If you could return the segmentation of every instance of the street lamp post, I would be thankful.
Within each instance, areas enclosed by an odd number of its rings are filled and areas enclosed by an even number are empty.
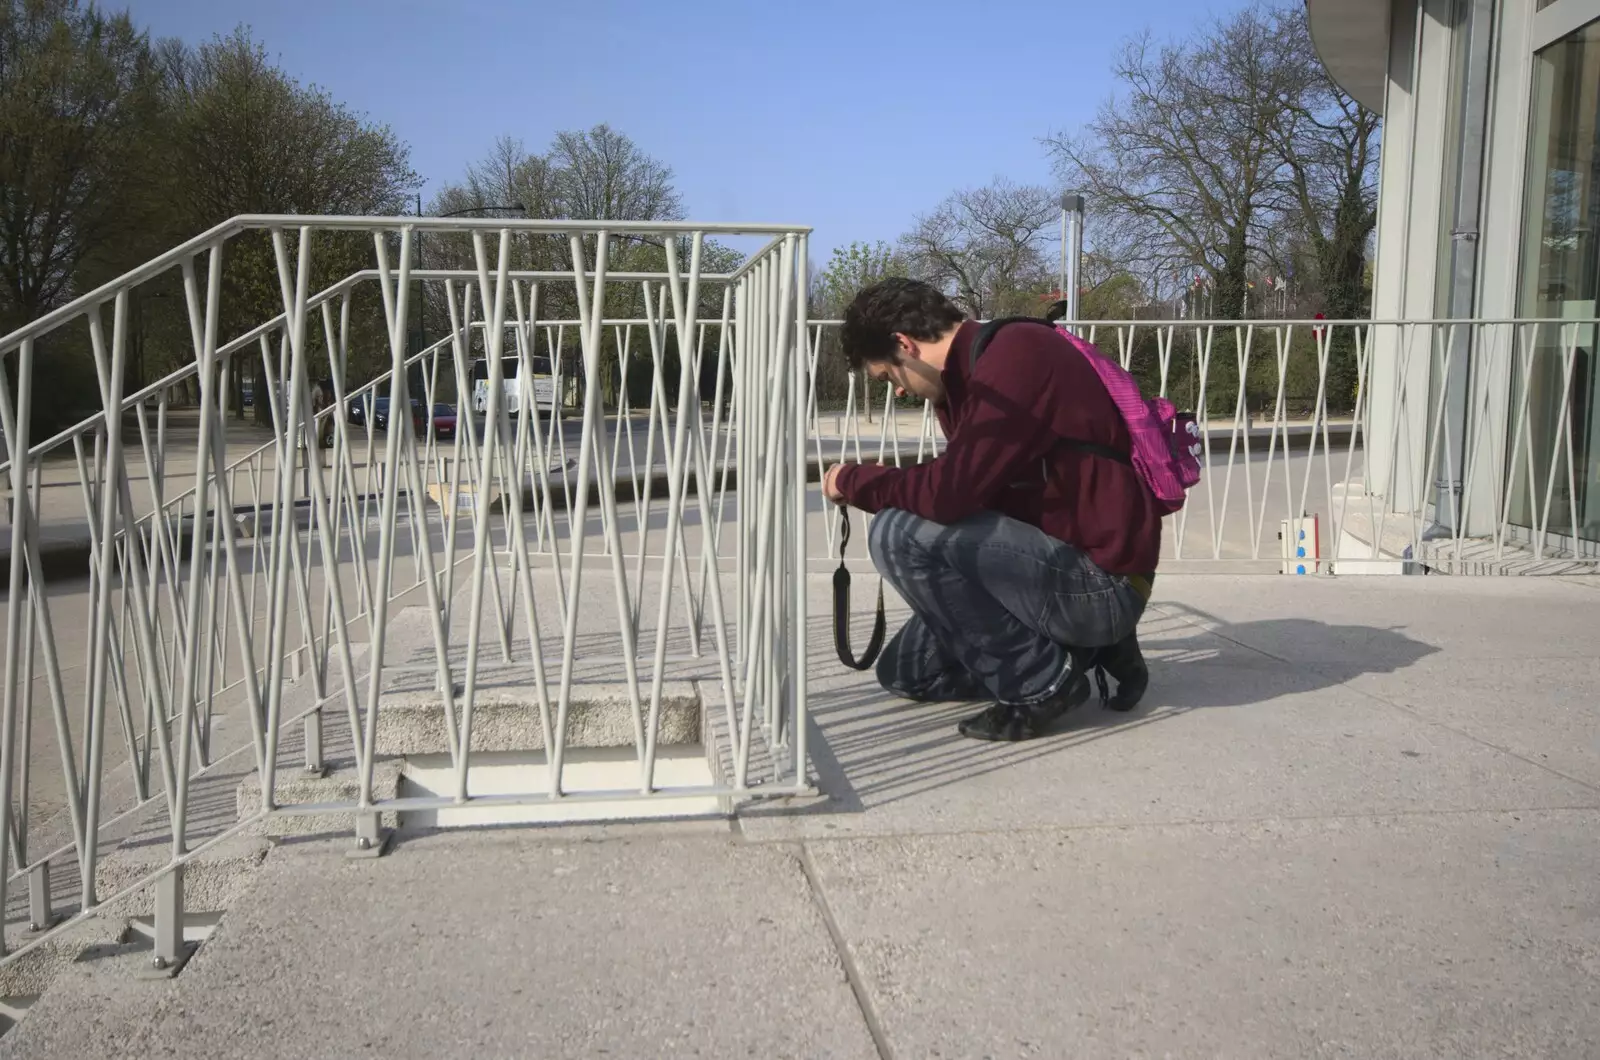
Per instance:
[[[1077,323],[1079,318],[1079,289],[1081,285],[1080,269],[1082,252],[1085,200],[1082,194],[1066,193],[1061,196],[1061,260],[1060,279],[1062,296],[1067,302],[1066,322]]]

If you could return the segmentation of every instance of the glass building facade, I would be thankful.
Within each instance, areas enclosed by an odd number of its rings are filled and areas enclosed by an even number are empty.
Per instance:
[[[1600,75],[1600,23],[1597,19],[1538,50],[1534,55],[1518,316],[1594,320],[1600,291]],[[1555,471],[1549,530],[1590,540],[1600,538],[1600,386],[1595,369],[1595,332],[1592,324],[1566,328],[1544,328],[1532,364],[1526,425],[1534,441],[1535,484],[1546,482]],[[1527,525],[1543,504],[1530,496],[1525,480],[1512,502],[1512,520]],[[1572,455],[1570,469],[1560,466],[1568,446]]]
[[[1469,401],[1499,417],[1504,445],[1489,481],[1475,484],[1496,498],[1478,509],[1493,524],[1502,512],[1512,528],[1551,536],[1584,553],[1600,550],[1600,338],[1591,322],[1600,314],[1600,0],[1305,0],[1314,40],[1332,75],[1362,103],[1384,114],[1373,316],[1378,320],[1537,319],[1575,322],[1523,328],[1520,335],[1537,339],[1523,348],[1471,352]],[[1462,253],[1474,255],[1470,295],[1453,289]],[[1385,395],[1373,389],[1373,416],[1386,416]],[[1432,378],[1398,383],[1439,389]],[[1465,529],[1490,534],[1492,524]]]

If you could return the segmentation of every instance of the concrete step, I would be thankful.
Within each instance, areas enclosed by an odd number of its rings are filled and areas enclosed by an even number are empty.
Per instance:
[[[94,915],[53,935],[0,969],[0,1028],[17,1021],[64,969],[103,953],[117,952],[132,936],[150,933],[154,912],[156,889],[153,883],[125,897],[102,904]],[[222,841],[191,860],[185,867],[186,935],[197,941],[206,936],[222,913],[248,889],[272,844],[265,837],[241,835]],[[164,866],[171,857],[170,843],[132,839],[107,852],[96,864],[96,887],[103,900]],[[7,951],[17,949],[32,940],[20,924],[7,931]],[[70,915],[77,913],[75,907],[56,911]]]
[[[0,997],[0,1036],[22,1020],[38,999],[38,995],[21,995],[13,997]]]
[[[286,807],[315,803],[353,802],[359,798],[359,776],[352,762],[342,765],[323,775],[308,774],[301,768],[288,767],[277,770],[274,788],[277,806]],[[333,813],[312,815],[274,814],[247,827],[246,833],[257,836],[280,837],[344,832],[354,833],[355,813]],[[372,794],[373,800],[390,800],[399,796],[402,762],[391,759],[374,763]],[[236,788],[236,808],[240,820],[253,816],[261,805],[260,772],[252,772]],[[380,815],[380,827],[393,829],[398,826],[398,813],[387,812]]]
[[[0,1031],[8,1021],[15,1023],[64,968],[100,949],[116,946],[127,931],[126,922],[108,917],[94,917],[61,932],[40,943],[27,953],[0,968]],[[24,932],[26,924],[7,926],[6,948],[10,953],[31,941],[31,936]]]
[[[104,903],[95,915],[38,944],[31,952],[0,968],[0,1033],[18,1021],[66,968],[101,954],[117,954],[153,934],[156,888],[153,882],[120,899]],[[210,935],[226,910],[250,889],[277,837],[354,829],[353,815],[273,816],[213,845],[185,864],[185,939],[200,943]],[[96,887],[103,900],[159,870],[171,859],[171,844],[147,830],[107,851],[96,865]],[[358,786],[353,768],[347,767],[317,778],[290,767],[280,770],[276,787],[279,805],[354,800]],[[374,773],[374,797],[394,798],[400,789],[400,762],[380,762]],[[240,818],[253,815],[259,803],[260,785],[255,773],[236,785],[235,800]],[[12,951],[31,940],[20,923],[6,930],[7,949]],[[383,824],[394,827],[397,814],[385,814]]]
[[[250,885],[252,876],[265,859],[272,846],[271,840],[263,836],[235,834],[210,847],[186,864],[184,883],[186,908],[194,912],[226,910]],[[108,896],[158,870],[170,860],[172,850],[169,842],[140,840],[125,843],[97,865],[96,877],[99,894]],[[136,916],[149,916],[154,914],[156,889],[153,883],[116,902],[108,903],[102,915],[124,921]]]
[[[482,690],[475,695],[470,743],[473,752],[513,752],[546,750],[535,690],[531,684]],[[445,715],[437,692],[395,692],[381,697],[376,729],[376,753],[386,757],[450,753]],[[593,749],[635,746],[634,712],[625,683],[589,683],[572,685],[565,744],[570,749]],[[698,681],[670,681],[663,684],[657,740],[660,747],[698,744],[702,739],[703,713]],[[641,711],[648,720],[649,686],[641,687]],[[456,712],[459,719],[464,700],[456,699]],[[551,702],[552,726],[556,710]],[[552,702],[558,689],[552,684]]]

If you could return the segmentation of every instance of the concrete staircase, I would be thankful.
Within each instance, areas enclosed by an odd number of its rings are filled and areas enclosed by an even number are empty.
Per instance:
[[[251,768],[204,778],[193,789],[196,847],[247,820],[243,828],[215,841],[187,864],[185,936],[202,945],[229,909],[250,888],[277,845],[289,838],[351,836],[356,824],[353,812],[294,814],[294,806],[354,802],[360,789],[346,726],[327,713],[329,767],[316,774],[297,764],[280,765],[275,781],[276,803],[287,811],[257,820],[261,793],[260,774]],[[148,948],[153,928],[155,885],[151,884],[103,907],[94,915],[0,970],[0,1033],[25,1016],[65,967]],[[398,690],[383,695],[377,723],[373,798],[451,796],[455,789],[445,719],[436,695]],[[502,686],[478,694],[473,714],[471,795],[547,791],[549,776],[544,734],[533,688]],[[640,786],[632,709],[625,685],[574,683],[567,725],[565,790],[631,790]],[[554,801],[382,813],[379,827],[399,831],[498,824],[721,814],[730,811],[725,799],[622,799],[574,806]],[[683,680],[664,683],[659,725],[656,786],[668,787],[712,784],[721,774],[697,681]],[[162,867],[171,855],[165,808],[158,800],[121,839],[106,842],[96,868],[99,895],[112,895]],[[57,880],[55,908],[71,916],[79,907],[74,880]],[[29,941],[20,922],[7,928],[8,951]],[[101,974],[126,974],[127,962],[108,962]],[[295,764],[292,746],[279,759]],[[66,877],[71,865],[55,870]]]

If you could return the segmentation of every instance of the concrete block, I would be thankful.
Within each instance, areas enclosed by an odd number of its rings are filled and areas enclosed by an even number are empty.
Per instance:
[[[359,798],[359,776],[352,764],[324,776],[309,775],[298,768],[283,768],[278,771],[275,784],[275,796],[278,806],[292,806],[313,803],[353,803]],[[273,815],[248,827],[246,831],[250,835],[279,837],[346,832],[354,832],[355,815],[352,811],[313,815]],[[385,760],[374,763],[372,796],[376,801],[398,798],[402,763],[397,760]],[[236,787],[236,808],[240,820],[255,814],[260,806],[260,773],[252,772]],[[380,813],[380,827],[398,828],[398,812]]]
[[[531,685],[478,691],[475,698],[470,747],[475,751],[521,751],[545,749],[537,702]],[[449,753],[445,717],[437,693],[406,692],[386,695],[380,701],[376,730],[376,752],[385,756]],[[625,684],[573,684],[567,723],[566,744],[568,748],[633,747],[635,740],[632,711]],[[672,681],[663,684],[658,737],[659,746],[699,743],[702,729],[701,699],[697,682]],[[641,687],[642,710],[648,715],[649,687]],[[556,687],[552,683],[551,715],[554,724]]]
[[[185,870],[185,904],[189,911],[225,910],[249,888],[255,871],[264,861],[273,844],[266,837],[240,834],[232,836],[211,847],[187,863]],[[158,870],[171,859],[171,846],[165,842],[143,842],[121,846],[100,861],[96,868],[97,889],[101,896],[109,896]],[[154,913],[155,887],[151,884],[114,903],[108,903],[105,915],[123,919],[134,916],[148,916]]]
[[[66,969],[100,954],[117,952],[129,935],[129,918],[153,916],[156,889],[153,883],[121,899],[103,903],[96,914],[47,938],[27,953],[0,968],[0,999],[39,998]],[[202,853],[185,866],[186,910],[192,912],[224,910],[247,891],[272,845],[265,837],[240,835],[229,838]],[[171,847],[167,842],[127,842],[103,855],[96,866],[96,888],[102,900],[150,875],[170,861]],[[8,952],[25,944],[20,923],[7,930]]]
[[[93,953],[98,948],[115,946],[124,935],[126,926],[122,919],[109,916],[96,916],[66,928],[41,942],[27,953],[0,967],[0,999],[28,999],[40,996],[63,969]],[[25,924],[8,925],[6,933],[7,952],[13,952],[29,942],[22,934]]]

